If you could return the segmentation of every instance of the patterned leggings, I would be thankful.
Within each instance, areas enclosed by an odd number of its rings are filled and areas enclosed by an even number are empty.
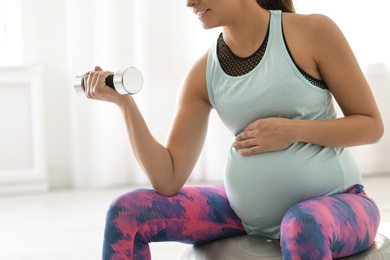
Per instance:
[[[241,221],[230,207],[225,192],[223,185],[212,186],[184,187],[179,193],[172,197],[162,196],[149,189],[139,189],[125,194],[115,199],[108,210],[103,249],[103,259],[118,260],[147,260],[151,259],[150,251],[148,243],[162,241],[174,241],[193,244],[197,244],[227,237],[246,234]],[[281,236],[280,243],[284,260],[291,259],[317,260],[343,257],[366,250],[373,242],[376,234],[380,219],[377,206],[364,192],[362,186],[356,185],[352,189],[340,194],[316,198],[297,204],[287,211],[281,223]]]

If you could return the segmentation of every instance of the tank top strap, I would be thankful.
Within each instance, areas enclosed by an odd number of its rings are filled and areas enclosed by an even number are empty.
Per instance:
[[[285,46],[283,38],[282,25],[282,11],[280,10],[270,10],[271,17],[270,20],[270,31],[269,40],[271,44],[270,45],[271,48],[277,48],[279,52],[280,51],[284,52],[285,51]]]

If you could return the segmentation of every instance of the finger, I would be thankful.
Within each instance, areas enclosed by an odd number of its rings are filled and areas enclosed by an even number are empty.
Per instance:
[[[99,66],[95,66],[94,69],[94,71],[103,71],[103,69]]]
[[[103,73],[99,74],[98,82],[104,86],[105,87],[107,86],[106,82],[106,78],[110,75],[112,75],[115,73],[108,71],[104,71],[106,72],[101,72]]]
[[[85,85],[87,86],[86,93],[87,97],[90,98],[94,98],[96,91],[97,74],[95,71],[91,71],[85,78],[86,79],[86,83]]]
[[[255,126],[256,122],[257,121],[253,122],[246,127],[243,131],[250,131],[255,129],[256,127]]]
[[[87,80],[87,76],[84,76],[83,81],[83,86],[84,92],[87,98],[88,98],[88,87]]]
[[[240,149],[249,148],[254,146],[257,144],[255,144],[253,139],[245,139],[247,140],[240,141],[236,141],[233,145],[234,148],[236,149]]]
[[[93,71],[89,73],[90,78],[90,82],[92,86],[97,86],[104,82],[105,82],[105,78],[109,75],[109,72],[97,71]]]
[[[95,71],[91,71],[93,72],[90,72],[89,77],[89,82],[91,90],[93,90],[94,87],[95,89],[97,78],[97,73]]]
[[[236,137],[236,141],[243,141],[249,138],[248,137],[246,130],[245,132],[245,130],[243,131]]]
[[[95,72],[94,77],[93,84],[94,88],[93,90],[95,95],[99,96],[102,94],[106,93],[107,89],[114,91],[115,90],[107,86],[106,79],[109,75],[113,74],[112,72],[104,71],[97,71],[99,72]],[[104,89],[106,90],[103,90]]]
[[[261,147],[257,146],[254,146],[246,149],[244,149],[239,152],[241,156],[248,156],[260,153],[262,152]]]
[[[89,72],[88,74],[84,76],[84,91],[86,95],[87,98],[90,98],[90,77]]]
[[[236,141],[243,141],[249,139],[251,139],[255,137],[253,134],[254,133],[253,130],[245,130],[239,134],[236,138]]]
[[[115,73],[110,71],[105,71],[105,72],[103,70],[100,66],[95,66],[94,71],[96,72],[104,72],[105,73],[105,74],[107,78],[108,75],[112,75]]]

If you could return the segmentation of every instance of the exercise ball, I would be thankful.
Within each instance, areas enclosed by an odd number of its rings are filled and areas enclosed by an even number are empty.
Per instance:
[[[278,240],[274,240],[266,237],[249,235],[243,235],[214,241],[200,245],[193,246],[182,252],[178,258],[178,260],[281,260],[282,256]],[[390,240],[381,234],[377,234],[374,244],[365,251],[355,255],[343,258],[340,259],[344,260],[390,260]]]

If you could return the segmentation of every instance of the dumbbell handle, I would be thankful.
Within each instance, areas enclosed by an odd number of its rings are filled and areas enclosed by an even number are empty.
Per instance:
[[[105,80],[105,84],[111,88],[115,89],[114,82],[114,75],[109,75]]]
[[[133,67],[128,67],[130,68],[125,68],[118,71],[113,75],[109,75],[105,80],[106,85],[114,89],[121,94],[135,94],[139,92],[142,88],[143,82],[143,78],[141,72],[137,68]],[[75,78],[74,83],[74,87],[77,92],[85,96],[84,83],[84,77],[90,72],[85,72],[83,73],[79,73]]]

